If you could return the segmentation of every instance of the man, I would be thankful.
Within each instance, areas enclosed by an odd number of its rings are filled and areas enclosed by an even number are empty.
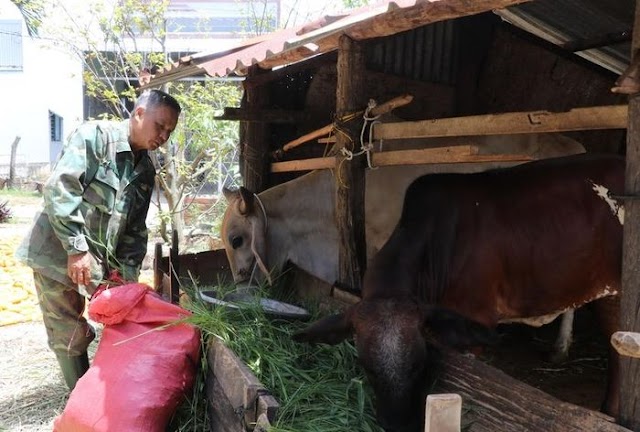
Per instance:
[[[137,281],[139,270],[147,248],[146,218],[155,181],[155,169],[148,154],[165,143],[176,126],[181,110],[179,103],[171,96],[159,90],[152,90],[144,93],[138,98],[130,119],[120,122],[94,121],[86,122],[71,134],[44,188],[44,209],[36,217],[30,232],[16,252],[17,257],[31,267],[50,347],[56,355],[68,387],[73,389],[77,381],[89,367],[87,348],[96,335],[83,316],[85,300],[108,275],[111,270],[119,270],[125,281]]]

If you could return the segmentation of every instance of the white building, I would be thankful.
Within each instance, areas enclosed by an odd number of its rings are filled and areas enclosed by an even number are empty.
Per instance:
[[[3,96],[3,102],[0,106],[0,176],[7,176],[11,146],[16,137],[20,137],[16,158],[20,175],[26,175],[25,168],[27,164],[39,167],[49,164],[56,157],[66,134],[74,128],[82,119],[82,72],[80,63],[54,46],[49,41],[29,37],[24,21],[16,6],[7,0],[0,0],[0,92]]]
[[[44,34],[39,38],[31,38],[27,33],[24,21],[16,6],[8,0],[0,0],[0,90],[4,103],[0,105],[0,177],[7,177],[11,146],[16,137],[20,137],[17,153],[18,175],[26,175],[26,166],[35,168],[47,167],[54,162],[65,139],[85,117],[95,116],[98,111],[92,108],[83,92],[82,65],[78,59],[55,44]],[[233,46],[240,40],[286,26],[290,27],[332,11],[337,0],[319,0],[312,2],[301,0],[170,0],[166,17],[167,23],[166,48],[176,59],[182,55],[205,51],[221,51]],[[51,16],[66,16],[94,31],[98,25],[98,18],[90,7],[101,2],[106,6],[103,11],[114,10],[108,5],[119,0],[65,0],[65,2],[53,2],[54,15],[47,15],[46,25],[61,28]],[[151,51],[159,49],[154,43],[141,44],[136,48]]]

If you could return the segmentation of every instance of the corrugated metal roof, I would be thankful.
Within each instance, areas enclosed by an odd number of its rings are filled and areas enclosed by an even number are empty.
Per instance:
[[[345,34],[356,40],[362,40],[388,36],[436,22],[485,12],[496,6],[496,0],[478,0],[471,2],[467,0],[387,0],[377,4],[356,9],[347,15],[340,17],[326,17],[327,24],[318,28],[307,25],[297,29],[287,29],[268,34],[262,42],[236,49],[231,53],[212,53],[187,58],[160,71],[152,78],[151,83],[142,87],[157,86],[180,78],[205,72],[211,76],[245,75],[249,67],[255,64],[267,69],[294,63],[337,49],[340,36]],[[497,0],[501,6],[518,4],[531,0]]]
[[[629,63],[629,43],[611,43],[612,40],[626,39],[633,24],[635,0],[537,0],[530,3],[526,0],[477,0],[470,2],[466,0],[398,0],[383,2],[357,9],[344,16],[332,17],[295,29],[285,29],[244,42],[230,50],[222,52],[203,53],[185,58],[157,73],[145,87],[157,86],[170,81],[189,76],[205,74],[212,76],[245,75],[249,67],[257,63],[264,70],[295,63],[337,49],[340,35],[345,34],[356,40],[362,40],[388,36],[427,25],[436,22],[489,11],[497,5],[501,8],[493,11],[512,24],[562,47],[573,44],[579,46],[603,40],[609,45],[576,52],[589,60],[618,73],[622,72]]]
[[[634,18],[635,0],[539,0],[495,12],[512,24],[539,37],[576,53],[590,61],[617,73],[622,73],[630,63],[630,38]],[[583,49],[591,46],[598,46],[591,49]]]

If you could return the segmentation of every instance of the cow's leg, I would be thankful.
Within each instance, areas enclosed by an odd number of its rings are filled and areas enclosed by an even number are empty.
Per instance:
[[[559,331],[550,360],[555,363],[559,363],[566,360],[568,356],[569,349],[572,343],[572,334],[575,310],[571,309],[561,315],[561,321]]]
[[[602,405],[602,411],[612,416],[617,418],[619,414],[619,397],[620,385],[619,362],[620,359],[618,354],[609,342],[611,335],[618,330],[619,324],[619,296],[611,296],[597,300],[592,303],[593,308],[603,333],[606,337],[608,348],[608,383],[604,401]]]

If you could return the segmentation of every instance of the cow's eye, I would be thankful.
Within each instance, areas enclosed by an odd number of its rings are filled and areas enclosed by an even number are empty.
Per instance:
[[[243,243],[243,238],[240,236],[235,236],[231,238],[231,242],[230,242],[233,249],[237,249],[241,247]]]

